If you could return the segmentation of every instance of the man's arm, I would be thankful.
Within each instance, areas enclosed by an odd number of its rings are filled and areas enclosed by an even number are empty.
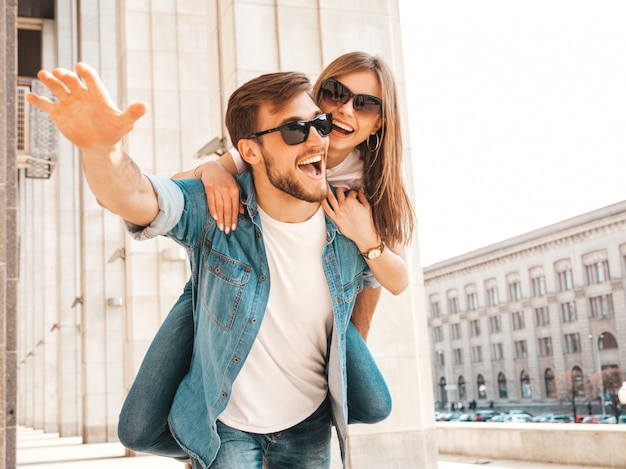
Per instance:
[[[56,103],[31,93],[27,95],[28,102],[47,113],[59,130],[67,139],[81,150],[84,170],[89,185],[100,204],[138,226],[147,226],[158,215],[158,204],[157,197],[148,179],[143,176],[139,168],[131,158],[123,152],[121,141],[125,135],[131,131],[136,121],[146,113],[146,105],[139,103],[131,104],[125,112],[120,111],[112,101],[98,75],[93,69],[85,64],[79,63],[76,67],[76,73],[65,69],[56,69],[51,73],[44,71],[39,72],[38,77],[50,90],[56,98]]]

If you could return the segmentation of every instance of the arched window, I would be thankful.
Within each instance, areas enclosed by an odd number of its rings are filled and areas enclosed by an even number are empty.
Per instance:
[[[459,400],[464,402],[467,398],[466,389],[466,385],[465,380],[463,376],[459,376],[458,381],[458,386]]]
[[[520,375],[520,380],[521,394],[522,398],[532,398],[532,392],[529,375],[527,371],[523,370]]]
[[[447,383],[445,377],[441,377],[439,381],[440,401],[442,405],[442,406],[446,406],[447,402],[447,389],[446,391]]]
[[[545,390],[547,398],[552,398],[556,397],[556,384],[553,371],[549,368],[547,368],[544,373]]]
[[[502,399],[506,399],[508,398],[508,394],[506,378],[504,374],[505,373],[500,372],[498,375],[498,381],[499,397]]]
[[[477,380],[478,398],[481,399],[486,399],[487,397],[485,380],[482,374],[477,375]]]
[[[585,395],[584,388],[583,377],[583,373],[580,367],[574,366],[572,369],[572,376],[571,374],[573,390],[575,390],[576,396],[581,397]]]
[[[598,350],[609,349],[614,349],[618,347],[617,342],[614,336],[610,333],[604,332],[599,336],[598,345]]]

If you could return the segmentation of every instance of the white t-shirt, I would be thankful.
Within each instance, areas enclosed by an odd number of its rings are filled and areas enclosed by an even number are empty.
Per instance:
[[[332,168],[327,168],[326,172],[328,183],[335,187],[343,187],[351,189],[358,189],[362,187],[363,167],[363,161],[360,157],[358,149],[353,149],[341,163]],[[232,148],[229,151],[239,174],[246,172],[246,167],[237,149]]]
[[[273,219],[259,208],[265,246],[269,265],[271,286],[266,312],[257,337],[239,375],[234,381],[230,401],[218,420],[234,428],[253,433],[271,433],[289,428],[310,416],[326,398],[328,388],[326,375],[327,341],[333,326],[332,304],[322,265],[323,248],[326,241],[326,229],[324,213],[322,207],[307,221],[300,223],[284,223]]]

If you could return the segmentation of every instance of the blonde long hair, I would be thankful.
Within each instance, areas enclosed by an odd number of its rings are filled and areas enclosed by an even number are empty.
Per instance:
[[[357,145],[364,163],[363,186],[372,207],[374,224],[380,236],[386,243],[397,244],[408,244],[414,231],[415,218],[412,206],[404,182],[402,172],[402,139],[395,81],[391,70],[381,58],[364,52],[352,52],[343,55],[331,62],[322,72],[314,86],[313,95],[320,102],[320,89],[325,80],[359,71],[370,70],[376,73],[382,89],[382,125],[377,134],[381,144],[372,151],[368,146],[368,139]]]

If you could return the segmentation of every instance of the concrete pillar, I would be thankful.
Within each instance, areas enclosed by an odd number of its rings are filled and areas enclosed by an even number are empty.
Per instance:
[[[15,442],[16,438],[16,326],[18,263],[16,169],[16,89],[15,85],[17,76],[17,0],[0,0],[0,61],[3,65],[0,77],[0,100],[4,105],[0,110],[0,237],[2,244],[0,248],[0,350],[0,430],[0,467],[15,468],[16,462]]]

